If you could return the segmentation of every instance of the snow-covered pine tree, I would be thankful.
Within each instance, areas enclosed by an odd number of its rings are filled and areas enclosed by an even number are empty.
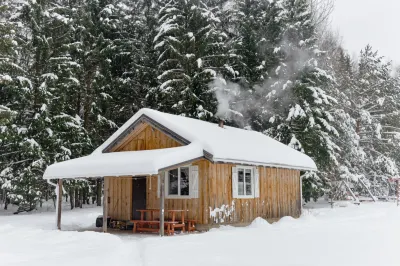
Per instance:
[[[160,7],[156,1],[143,1],[120,1],[114,6],[115,8],[106,16],[118,18],[114,20],[113,30],[115,37],[112,41],[113,43],[110,53],[112,61],[111,66],[114,86],[111,95],[114,100],[115,116],[115,120],[117,124],[122,124],[141,108],[147,106],[153,106],[157,101],[151,98],[158,96],[153,93],[158,84],[156,71],[157,65],[157,52],[154,48],[153,40],[156,34],[158,20],[157,15]]]
[[[32,194],[27,196],[28,192],[21,195],[15,192],[18,188],[16,185],[20,176],[29,171],[24,171],[29,165],[26,161],[25,155],[30,152],[37,153],[33,140],[26,137],[27,127],[23,123],[17,123],[24,119],[30,111],[29,107],[31,104],[28,95],[32,87],[32,83],[23,67],[19,65],[19,58],[21,50],[18,33],[20,29],[21,25],[11,19],[20,6],[12,2],[8,2],[1,6],[1,17],[2,45],[0,51],[1,55],[0,64],[0,75],[1,79],[0,86],[0,104],[10,109],[14,110],[15,114],[11,119],[3,120],[3,124],[0,131],[0,154],[2,158],[0,162],[0,182],[8,200],[19,200],[23,201],[25,196],[25,201],[30,196],[36,197]],[[36,194],[38,188],[32,189]],[[28,177],[26,183],[29,183]]]
[[[7,181],[3,186],[7,189],[9,198],[15,203],[20,205],[20,210],[30,210],[36,208],[36,204],[44,197],[48,198],[52,190],[48,191],[48,184],[41,178],[45,167],[49,164],[81,155],[83,148],[89,143],[87,135],[80,122],[76,117],[68,113],[69,109],[66,101],[68,93],[72,91],[71,84],[75,85],[73,72],[70,66],[74,64],[69,57],[67,44],[71,42],[70,23],[67,10],[61,7],[59,2],[43,1],[29,1],[21,4],[17,3],[11,7],[17,10],[15,15],[9,19],[18,25],[22,25],[23,29],[18,32],[16,41],[20,50],[17,59],[21,59],[24,64],[20,66],[21,73],[12,73],[16,81],[4,91],[8,103],[12,105],[17,114],[7,127],[7,136],[5,140],[6,153],[4,167],[1,172],[6,177]]]
[[[343,180],[348,184],[352,183],[353,187],[358,184],[358,181],[362,176],[365,152],[359,147],[359,137],[356,131],[356,124],[357,124],[351,102],[351,96],[355,89],[355,76],[356,72],[353,66],[354,64],[350,57],[340,46],[337,41],[336,36],[330,35],[325,32],[324,35],[326,40],[321,44],[323,48],[327,53],[325,64],[327,68],[331,67],[335,74],[336,81],[334,86],[331,87],[330,94],[339,102],[330,108],[333,118],[332,124],[337,130],[340,136],[332,136],[332,140],[339,148],[335,150],[335,156],[336,160],[330,169],[325,170],[323,174],[329,181],[329,185],[330,191],[329,196],[335,200],[346,195],[341,195],[337,189]]]
[[[75,36],[74,41],[70,46],[74,48],[71,52],[72,57],[79,67],[79,72],[77,75],[77,80],[80,84],[76,99],[75,112],[83,121],[83,126],[88,132],[95,147],[104,141],[116,127],[116,125],[112,118],[113,114],[111,91],[113,90],[113,82],[111,70],[112,57],[110,54],[110,49],[113,45],[112,39],[116,36],[113,35],[116,17],[109,17],[114,8],[113,1],[109,0],[105,1],[85,0],[80,0],[74,6],[74,12],[71,16],[72,24],[75,29]]]
[[[154,39],[155,48],[159,51],[158,66],[159,94],[158,109],[168,112],[201,119],[211,119],[217,110],[217,104],[214,88],[210,90],[208,84],[220,75],[235,74],[231,66],[227,64],[229,56],[227,52],[227,36],[219,29],[220,20],[216,15],[217,11],[206,5],[205,1],[191,0],[187,1],[181,0],[172,0],[165,3],[158,15],[160,25],[157,34]]]
[[[338,136],[338,132],[332,124],[333,117],[329,109],[338,102],[328,93],[334,83],[333,72],[329,69],[323,69],[320,60],[326,54],[319,50],[316,41],[316,34],[307,0],[284,0],[279,2],[283,11],[279,16],[284,22],[284,29],[281,36],[281,45],[275,48],[275,52],[280,56],[280,61],[278,66],[271,74],[273,78],[267,84],[268,93],[263,104],[264,125],[265,133],[284,143],[309,155],[315,160],[320,171],[325,171],[336,161],[335,154],[336,145],[332,140],[332,136]],[[315,173],[307,173],[303,179],[303,194],[306,200],[318,197],[326,181],[323,175],[319,175]]]
[[[0,157],[2,158],[0,161],[0,200],[4,202],[4,207],[6,210],[9,201],[8,192],[5,187],[9,184],[10,176],[9,171],[7,168],[7,157],[9,152],[13,152],[9,146],[8,141],[13,135],[13,131],[10,127],[11,120],[17,113],[9,108],[16,108],[16,104],[12,102],[13,96],[19,89],[17,78],[13,74],[21,74],[21,68],[16,63],[18,47],[15,39],[16,37],[17,25],[13,23],[8,19],[14,11],[10,6],[8,1],[1,1],[0,4]]]
[[[238,74],[234,77],[233,81],[240,85],[240,90],[235,98],[232,108],[242,114],[242,126],[249,126],[254,130],[262,131],[262,115],[265,93],[264,87],[271,77],[269,73],[276,68],[280,58],[274,52],[276,47],[280,45],[280,39],[283,28],[283,21],[280,17],[282,10],[276,1],[247,0],[232,1],[229,14],[230,19],[227,30],[232,39],[232,49],[231,54],[235,55],[233,59],[233,65]]]
[[[54,159],[58,161],[85,155],[93,150],[93,146],[104,140],[110,133],[115,124],[105,117],[112,116],[108,101],[110,88],[108,84],[112,84],[110,76],[105,47],[109,42],[103,38],[100,12],[108,3],[102,2],[103,6],[99,7],[98,1],[88,1],[84,0],[70,1],[58,0],[56,7],[51,10],[56,13],[52,16],[52,34],[58,34],[57,42],[52,42],[53,54],[49,60],[50,74],[53,78],[53,85],[55,89],[53,96],[60,101],[59,104],[50,106],[53,116],[54,133],[58,141],[57,146],[62,149],[65,153],[58,153]],[[95,193],[96,181],[76,181],[70,180],[63,183],[68,193],[72,208],[82,206],[82,201],[86,202],[89,195],[86,190],[92,191],[92,197]],[[86,198],[82,199],[84,193]]]
[[[10,104],[7,97],[6,98],[5,88],[12,85],[14,81],[12,77],[13,73],[22,73],[20,66],[16,64],[16,62],[18,55],[18,48],[16,40],[16,32],[18,25],[12,22],[8,19],[11,15],[13,11],[8,1],[1,1],[0,4],[0,89],[1,87],[0,94],[1,97],[0,102],[0,126],[5,125],[11,118],[15,113],[8,107]]]
[[[398,175],[399,170],[395,160],[391,156],[393,151],[398,151],[398,139],[399,135],[398,131],[399,107],[399,86],[395,78],[391,76],[392,69],[390,63],[385,63],[383,57],[379,56],[377,52],[373,51],[371,46],[367,46],[361,53],[356,76],[356,86],[354,91],[351,95],[351,99],[352,107],[355,111],[355,118],[357,121],[356,131],[360,138],[360,146],[366,154],[363,175],[366,179],[365,182],[374,190],[376,194],[385,194],[382,188],[387,187],[387,179],[394,176]]]

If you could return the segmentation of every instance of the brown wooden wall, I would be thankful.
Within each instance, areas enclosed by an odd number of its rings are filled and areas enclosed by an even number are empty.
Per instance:
[[[189,218],[198,221],[203,221],[204,210],[209,206],[203,201],[204,195],[203,190],[202,190],[204,179],[200,170],[209,162],[205,160],[201,160],[191,165],[199,165],[199,197],[195,199],[165,199],[164,203],[165,209],[169,209],[188,210],[187,215],[186,213],[185,218]],[[158,177],[154,176],[147,180],[147,195],[146,200],[147,208],[160,208],[160,203],[159,199],[157,196],[157,187]],[[151,182],[151,191],[149,188]],[[180,214],[176,217],[180,218]]]
[[[260,197],[252,199],[232,199],[232,170],[233,164],[215,164],[203,159],[196,163],[199,167],[199,199],[165,199],[165,208],[170,209],[185,209],[189,210],[187,218],[197,220],[200,224],[231,223],[248,223],[259,217],[271,219],[287,216],[299,217],[301,211],[300,190],[300,174],[298,170],[279,169],[275,168],[259,167],[260,191]],[[156,189],[148,190],[147,195],[147,208],[159,208],[159,200],[157,197],[157,176],[147,181]]]
[[[123,220],[130,220],[132,216],[132,177],[118,177],[116,178],[112,177],[108,177],[108,182],[104,183],[108,185],[109,189],[108,194],[110,201],[108,204],[108,215],[114,219]]]
[[[178,147],[182,145],[162,132],[144,123],[138,130],[131,133],[129,137],[118,146],[112,151],[130,151],[147,150],[169,148]]]
[[[230,223],[249,223],[257,217],[270,218],[277,218],[288,216],[299,217],[301,208],[300,197],[300,182],[299,171],[273,168],[259,167],[260,185],[260,197],[253,199],[232,199],[232,164],[215,164],[203,159],[195,163],[199,166],[199,199],[165,199],[165,209],[185,209],[189,210],[187,218],[194,219],[201,224]],[[145,150],[177,147],[182,145],[158,130],[144,123],[134,131],[124,140],[112,150],[115,152]],[[108,183],[110,201],[108,205],[108,215],[116,219],[127,220],[132,218],[132,177],[110,177]],[[159,208],[159,200],[157,196],[157,175],[147,179],[147,208]]]
[[[135,129],[129,136],[113,149],[113,152],[146,150],[177,147],[182,145],[162,132],[154,128],[147,124],[142,124]],[[110,177],[108,182],[110,203],[108,205],[108,215],[115,219],[126,220],[130,220],[132,216],[132,192],[132,177],[120,177],[114,178]],[[155,187],[151,189],[157,189],[157,179],[155,179]]]
[[[271,219],[287,216],[299,217],[301,210],[300,172],[296,170],[283,169],[264,167],[258,167],[260,184],[260,197],[249,199],[232,199],[232,170],[233,164],[216,164],[208,163],[208,169],[204,169],[208,174],[208,181],[201,183],[206,185],[201,189],[207,197],[206,201],[210,207],[205,211],[203,223],[207,224],[220,223],[247,223],[252,222],[255,218],[260,217]],[[224,205],[225,211],[221,210]],[[221,211],[214,211],[219,208]]]

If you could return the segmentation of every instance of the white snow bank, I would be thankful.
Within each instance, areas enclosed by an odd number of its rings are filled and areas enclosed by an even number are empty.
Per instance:
[[[303,218],[297,219],[288,218],[269,226],[257,228],[240,228],[224,227],[221,231],[215,230],[211,233],[182,237],[166,238],[161,241],[154,239],[145,239],[142,243],[146,265],[151,266],[155,265],[182,266],[187,265],[189,260],[191,266],[220,265],[241,266],[245,265],[304,266],[375,266],[379,265],[392,266],[399,266],[397,240],[400,235],[400,229],[397,224],[400,218],[400,208],[396,208],[394,204],[376,204],[374,205],[364,205],[359,208],[344,208],[312,210],[309,215],[317,217],[312,221]],[[174,252],[174,247],[179,247],[179,252]]]
[[[390,266],[399,266],[397,239],[400,239],[400,210],[395,203],[375,203],[373,204],[362,204],[353,208],[330,208],[328,204],[323,208],[308,210],[306,215],[298,219],[285,218],[283,221],[255,228],[236,228],[227,226],[209,233],[180,235],[162,238],[140,234],[134,235],[129,232],[116,235],[91,232],[69,232],[46,229],[48,223],[54,224],[55,212],[27,215],[0,216],[0,265],[26,266],[82,265],[89,266],[121,265],[150,266],[205,266],[225,266],[261,265],[288,266],[292,265],[303,266],[375,266],[379,265]],[[63,209],[62,227],[79,230],[74,221],[80,221],[82,225],[94,223],[94,218],[101,212],[101,208],[68,211]],[[258,219],[256,223],[265,223]]]
[[[79,265],[94,266],[113,265],[120,260],[128,260],[127,256],[135,261],[140,261],[140,258],[136,257],[134,251],[138,249],[134,247],[136,242],[126,247],[120,237],[110,234],[104,234],[92,231],[86,231],[82,232],[74,231],[64,231],[52,230],[55,225],[55,212],[43,213],[23,214],[7,216],[0,216],[0,265],[4,266],[9,265],[17,266],[21,265],[40,266],[51,266],[58,265],[62,266]],[[94,230],[94,225],[96,217],[103,212],[101,208],[63,210],[62,222],[63,230],[85,230],[89,229]]]
[[[115,176],[127,176],[150,175],[157,174],[161,169],[198,158],[203,156],[203,150],[200,144],[196,143],[188,144],[190,145],[174,148],[138,151],[133,151],[106,153],[97,153],[87,156],[58,163],[52,165],[47,168],[43,177],[44,179],[67,178]]]
[[[267,227],[271,226],[266,220],[260,217],[257,217],[257,218],[253,220],[253,222],[248,226],[251,228],[260,228]]]
[[[287,146],[259,132],[240,129],[232,127],[226,126],[222,128],[215,124],[195,119],[164,113],[145,108],[140,110],[120,128],[105,142],[92,153],[99,154],[115,140],[136,121],[144,115],[148,117],[187,140],[191,142],[197,142],[201,144],[204,150],[212,154],[215,162],[225,162],[238,163],[295,169],[306,170],[317,170],[315,163],[310,157]]]

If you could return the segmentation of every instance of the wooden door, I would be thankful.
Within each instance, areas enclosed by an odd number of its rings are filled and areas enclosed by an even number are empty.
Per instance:
[[[140,220],[140,214],[141,213],[136,210],[142,209],[146,209],[146,178],[144,177],[140,177],[138,178],[134,178],[132,184],[133,187],[132,192],[132,199],[133,217],[131,217],[135,220]]]

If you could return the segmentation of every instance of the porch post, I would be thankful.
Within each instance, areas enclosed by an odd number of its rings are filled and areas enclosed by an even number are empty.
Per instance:
[[[299,180],[300,188],[299,187],[300,193],[300,215],[299,215],[300,217],[303,213],[303,204],[302,200],[303,200],[302,194],[303,196],[302,189],[302,177],[300,172],[299,171],[300,176]]]
[[[161,172],[160,175],[160,183],[161,181],[160,188],[160,235],[161,237],[164,236],[164,207],[165,189],[165,176],[164,172]]]
[[[107,225],[108,207],[108,192],[109,188],[108,183],[108,177],[104,177],[103,186],[104,193],[103,194],[103,232],[106,233],[107,231]]]
[[[63,180],[60,178],[58,182],[57,191],[57,229],[60,230],[61,230],[61,219],[62,201],[62,192],[63,194],[62,186]]]

